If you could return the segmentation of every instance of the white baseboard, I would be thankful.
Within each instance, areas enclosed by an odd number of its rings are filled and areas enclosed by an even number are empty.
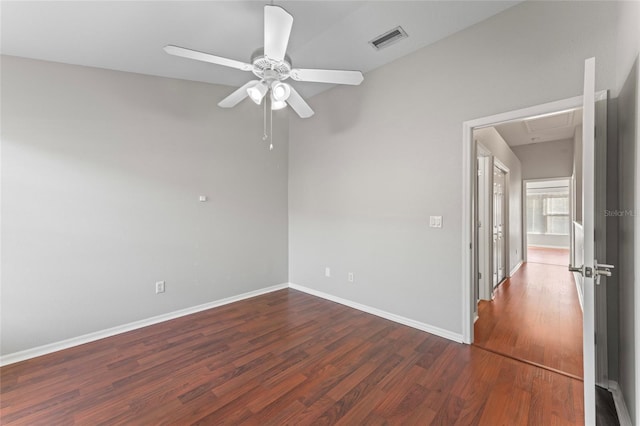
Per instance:
[[[540,248],[558,249],[562,249],[569,250],[569,246],[563,246],[545,245],[538,245],[528,244],[527,247]]]
[[[291,288],[318,297],[338,303],[365,312],[423,331],[457,342],[462,343],[463,339],[462,335],[434,326],[335,296],[292,283],[284,283],[257,290],[160,315],[103,330],[9,354],[0,357],[0,366],[4,366],[98,340],[159,323],[206,310],[286,288]]]
[[[288,288],[288,283],[283,283],[234,296],[179,310],[122,325],[76,337],[5,355],[0,358],[0,366],[8,365],[14,363],[76,346],[119,334],[184,316],[231,303],[279,290]]]
[[[517,271],[523,264],[523,260],[520,260],[516,266],[510,271],[510,277],[514,275]]]
[[[460,343],[464,342],[462,334],[456,333],[434,326],[394,314],[375,308],[335,296],[316,290],[293,283],[289,283],[289,287],[296,290],[318,297],[344,305],[398,323],[448,339]]]
[[[609,383],[609,390],[611,391],[616,409],[620,426],[632,426],[632,423],[630,415],[627,409],[623,395],[619,385],[616,381],[610,380]]]

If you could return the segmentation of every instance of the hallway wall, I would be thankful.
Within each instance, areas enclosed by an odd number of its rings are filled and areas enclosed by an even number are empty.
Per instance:
[[[512,146],[511,149],[521,162],[522,170],[522,179],[538,179],[568,177],[572,176],[573,154],[573,140],[570,139],[555,141]]]

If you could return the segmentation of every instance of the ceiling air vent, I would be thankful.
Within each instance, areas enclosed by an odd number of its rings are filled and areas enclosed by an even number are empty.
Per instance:
[[[368,43],[376,50],[380,50],[404,38],[408,37],[407,33],[403,29],[401,26],[395,28],[373,39]]]

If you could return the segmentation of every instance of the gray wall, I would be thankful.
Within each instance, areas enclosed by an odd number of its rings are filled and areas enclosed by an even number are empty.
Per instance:
[[[619,381],[618,365],[619,351],[619,299],[618,282],[619,274],[615,271],[611,277],[606,277],[607,318],[608,370],[610,380]],[[618,162],[617,108],[618,98],[609,98],[607,108],[607,178],[606,209],[611,211],[619,209],[618,194],[618,171]],[[618,218],[614,216],[606,216],[606,223],[606,264],[619,265],[618,254]]]
[[[597,56],[597,87],[600,91],[614,85],[617,4],[607,2],[525,2],[498,15],[367,74],[361,87],[336,87],[309,100],[317,115],[309,121],[290,121],[289,227],[290,231],[290,281],[461,334],[461,282],[462,242],[461,228],[462,166],[461,129],[464,121],[582,94],[584,58]],[[443,229],[428,228],[429,215],[443,215]],[[324,278],[324,266],[332,266],[334,278]],[[355,283],[347,283],[347,272],[355,272]]]
[[[619,234],[618,258],[619,326],[619,382],[633,424],[640,424],[640,367],[638,360],[640,349],[640,275],[640,188],[639,182],[640,152],[639,146],[640,128],[640,72],[639,68],[640,40],[640,2],[621,2],[619,10],[619,23],[617,28],[616,89],[619,93],[617,109],[618,117],[618,133],[619,183],[618,202],[620,211],[631,211],[635,216],[624,215],[618,218]]]
[[[637,304],[635,291],[639,291],[634,285],[637,279],[639,265],[638,243],[635,238],[637,219],[634,215],[640,214],[637,208],[638,165],[637,161],[638,137],[637,111],[638,107],[638,60],[635,64],[618,96],[619,188],[618,196],[620,217],[618,217],[619,245],[618,257],[619,325],[619,382],[623,391],[632,419],[638,419],[637,408],[634,403],[637,396],[636,368],[640,368],[637,362],[638,343],[636,339],[635,318],[640,308]]]
[[[522,189],[522,176],[521,163],[509,146],[493,126],[474,131],[473,138],[491,152],[492,156],[509,169],[508,194],[508,242],[507,265],[506,276],[510,276],[510,272],[515,268],[522,259],[523,234]]]
[[[221,110],[215,104],[234,88],[2,56],[2,230],[2,354],[7,354],[281,283],[287,282],[287,126],[286,113],[276,121],[276,149],[270,153],[262,138],[262,110],[246,103],[233,110]],[[155,295],[154,282],[166,280],[166,294]],[[209,202],[199,203],[198,195],[208,195]]]
[[[573,147],[574,143],[572,139],[555,141],[514,146],[511,149],[521,162],[523,179],[536,179],[566,177],[571,177],[573,169]]]

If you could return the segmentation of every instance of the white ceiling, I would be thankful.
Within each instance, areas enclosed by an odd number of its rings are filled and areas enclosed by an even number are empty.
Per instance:
[[[253,1],[1,1],[1,34],[0,53],[38,59],[234,86],[240,86],[251,78],[249,74],[236,70],[168,55],[161,49],[169,43],[247,62],[253,51],[263,46],[263,7],[267,2]],[[276,1],[293,15],[294,21],[288,52],[294,67],[356,70],[369,71],[481,21],[520,2],[513,1]],[[410,37],[377,53],[367,41],[399,25],[405,29]],[[294,83],[303,95],[310,96],[326,89],[327,85],[316,83]]]
[[[495,128],[509,146],[514,146],[555,141],[569,139],[573,138],[576,127],[582,125],[582,107],[574,110],[566,111],[534,117],[528,119],[509,122],[494,126]]]

